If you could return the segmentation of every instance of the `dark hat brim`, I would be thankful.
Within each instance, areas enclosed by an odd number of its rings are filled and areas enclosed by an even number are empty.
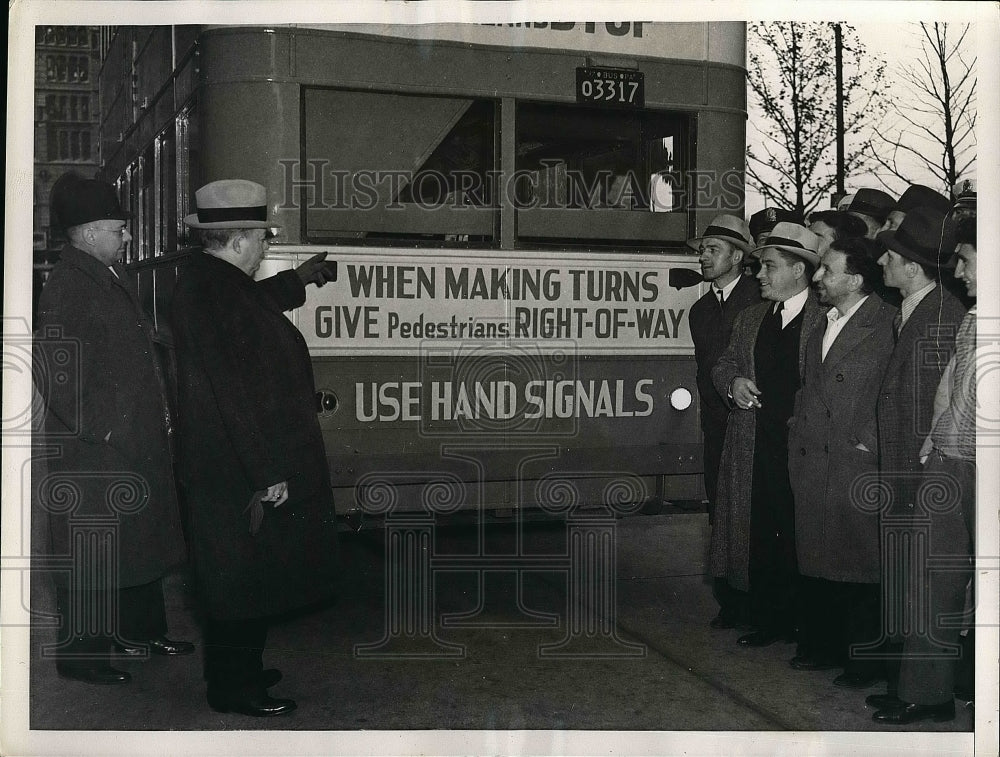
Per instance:
[[[917,250],[908,247],[897,238],[897,230],[886,230],[876,235],[876,240],[882,243],[889,249],[910,261],[919,263],[935,269],[952,267],[949,262],[953,256],[953,251],[939,253],[935,250],[932,255],[928,254],[929,251]]]
[[[184,217],[184,222],[188,227],[198,229],[256,229],[258,228],[265,229],[269,228],[280,229],[284,227],[267,221],[253,220],[233,220],[210,222],[199,222],[197,214],[191,214]]]

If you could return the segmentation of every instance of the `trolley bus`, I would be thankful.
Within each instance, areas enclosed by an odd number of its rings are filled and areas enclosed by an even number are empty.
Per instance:
[[[576,23],[506,24],[215,26],[106,27],[102,30],[101,169],[131,209],[129,264],[168,350],[171,288],[195,245],[182,223],[200,185],[221,178],[247,178],[266,185],[277,232],[258,277],[285,269],[322,250],[337,264],[338,279],[310,292],[305,305],[289,315],[309,343],[317,387],[317,404],[339,513],[447,512],[467,507],[498,509],[611,505],[622,513],[652,500],[697,500],[703,497],[701,439],[688,309],[705,290],[694,253],[684,244],[718,212],[743,213],[745,119],[745,23]]]

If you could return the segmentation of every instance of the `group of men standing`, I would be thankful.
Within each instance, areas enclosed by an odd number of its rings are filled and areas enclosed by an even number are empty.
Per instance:
[[[134,277],[121,264],[130,236],[114,186],[68,173],[53,186],[51,208],[69,240],[41,293],[35,341],[37,388],[45,407],[45,441],[53,450],[35,497],[47,520],[50,552],[71,562],[69,569],[56,573],[56,596],[60,625],[55,664],[61,678],[92,684],[127,684],[132,674],[111,664],[118,658],[194,653],[193,643],[168,639],[161,578],[191,555],[205,619],[204,662],[208,704],[215,710],[258,716],[280,715],[296,709],[294,700],[269,696],[267,690],[281,679],[280,670],[263,668],[262,657],[270,617],[329,599],[334,590],[337,551],[336,522],[322,438],[315,411],[312,369],[304,338],[282,313],[304,303],[306,283],[323,284],[333,276],[320,255],[260,282],[253,281],[272,234],[264,186],[243,179],[212,182],[196,192],[197,211],[184,222],[201,233],[204,249],[192,255],[173,293],[172,328],[176,351],[177,403],[171,402],[166,379],[168,370],[157,332],[141,306]]]
[[[861,189],[840,209],[811,213],[808,226],[792,212],[767,208],[749,220],[720,214],[690,246],[697,250],[709,291],[690,309],[690,327],[695,344],[705,446],[705,478],[712,532],[710,562],[720,609],[712,628],[745,628],[737,643],[748,648],[798,641],[791,667],[806,671],[844,668],[834,684],[862,690],[886,679],[888,692],[867,697],[876,721],[897,724],[953,718],[960,626],[941,617],[961,615],[971,577],[975,515],[975,306],[968,310],[949,290],[963,284],[971,301],[976,297],[975,191],[967,181],[953,201],[922,185],[913,185],[897,200],[876,189]],[[949,560],[949,570],[932,569],[939,559]],[[971,683],[958,692],[971,699]]]
[[[975,306],[967,310],[945,285],[948,270],[976,297],[976,238],[974,190],[959,191],[956,204],[925,186],[911,186],[898,201],[877,190],[860,190],[846,208],[812,214],[808,227],[790,212],[767,209],[750,220],[720,214],[691,242],[711,289],[691,308],[705,444],[705,480],[712,526],[711,565],[720,611],[713,628],[750,627],[737,641],[748,648],[798,640],[792,666],[802,671],[845,667],[835,684],[860,689],[888,679],[888,692],[867,698],[880,722],[953,718],[958,626],[938,623],[940,615],[962,613],[971,572],[975,515]],[[52,211],[70,239],[41,294],[35,344],[38,365],[62,368],[37,385],[45,405],[45,432],[57,450],[36,490],[48,520],[51,552],[71,558],[74,567],[57,575],[57,601],[61,625],[56,669],[65,678],[92,684],[125,684],[131,674],[112,666],[115,656],[190,654],[192,643],[168,639],[161,579],[190,553],[205,613],[205,672],[208,702],[215,710],[261,716],[289,713],[296,703],[267,695],[282,673],[262,666],[269,617],[329,598],[336,570],[336,526],[309,356],[302,336],[282,313],[303,304],[307,283],[322,285],[333,276],[320,255],[263,281],[254,281],[271,233],[264,186],[244,180],[215,181],[196,192],[197,211],[184,222],[201,233],[203,249],[193,254],[173,293],[172,330],[176,354],[177,402],[171,402],[157,334],[140,304],[134,280],[120,263],[130,236],[113,186],[68,174],[53,188]],[[906,563],[920,538],[929,540],[929,556],[951,558],[951,571]],[[69,505],[56,484],[71,482]],[[95,524],[111,527],[96,539]]]

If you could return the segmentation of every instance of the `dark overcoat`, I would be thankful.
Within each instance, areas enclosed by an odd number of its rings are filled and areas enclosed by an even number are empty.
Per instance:
[[[336,571],[336,523],[324,446],[317,417],[312,367],[304,338],[282,312],[304,303],[306,290],[292,270],[258,283],[230,263],[197,251],[178,281],[171,308],[178,363],[179,477],[188,503],[192,559],[209,616],[221,621],[266,617],[327,599],[333,594]],[[264,520],[256,534],[250,534],[248,505],[254,492],[287,480],[289,499],[277,508],[265,506]]]
[[[46,442],[56,454],[47,461],[48,474],[36,483],[36,500],[48,515],[50,550],[54,555],[70,555],[75,527],[105,528],[114,534],[119,588],[152,582],[186,559],[172,464],[169,431],[171,421],[162,369],[156,353],[153,325],[141,309],[132,276],[116,264],[117,278],[106,265],[84,252],[67,245],[41,293],[35,340],[35,381],[46,407],[44,425]],[[56,581],[65,581],[68,573],[56,572]],[[98,515],[110,519],[102,524],[93,519]],[[79,573],[85,584],[90,572]]]
[[[892,507],[902,513],[912,509],[921,477],[920,449],[932,426],[935,394],[942,375],[955,349],[955,337],[966,310],[959,300],[938,284],[920,302],[902,327],[881,383],[877,407],[878,446],[880,473],[893,495]]]
[[[725,577],[734,588],[749,592],[749,571],[751,491],[756,431],[755,410],[736,407],[728,396],[730,386],[734,378],[741,376],[756,381],[754,353],[758,333],[763,319],[774,303],[767,301],[745,309],[737,317],[730,342],[712,372],[713,382],[720,396],[726,397],[731,407],[720,468],[717,501],[710,546],[710,567],[714,576]],[[802,312],[798,368],[800,375],[804,365],[805,349],[810,336],[827,309],[820,306],[814,293],[810,291]]]
[[[872,294],[849,319],[829,349],[826,359],[822,360],[822,345],[828,322],[823,317],[807,343],[802,387],[797,394],[789,435],[789,474],[794,496],[795,542],[799,571],[804,575],[840,582],[876,583],[880,580],[879,553],[879,522],[876,509],[868,508],[853,484],[873,481],[877,468],[877,441],[875,409],[880,384],[893,348],[892,322],[898,309]],[[870,451],[856,449],[860,442]]]
[[[736,317],[745,308],[761,301],[758,282],[751,276],[741,275],[725,302],[721,305],[711,289],[691,306],[689,313],[689,324],[695,351],[697,370],[697,384],[700,400],[701,424],[704,437],[704,458],[706,495],[713,504],[716,498],[716,483],[730,406],[716,391],[711,375],[712,369],[728,344]]]

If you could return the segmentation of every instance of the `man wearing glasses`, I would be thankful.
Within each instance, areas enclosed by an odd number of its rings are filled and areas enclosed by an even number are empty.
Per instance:
[[[163,371],[155,350],[153,326],[139,304],[135,282],[119,262],[131,238],[113,186],[67,173],[53,186],[51,207],[54,221],[65,229],[69,240],[41,293],[35,344],[35,379],[45,403],[45,442],[56,453],[46,461],[49,473],[34,485],[38,503],[49,520],[49,550],[56,559],[63,558],[71,568],[54,572],[60,627],[55,651],[57,671],[61,677],[92,684],[123,684],[132,680],[129,672],[112,666],[111,659],[193,653],[192,643],[168,640],[161,578],[186,558],[171,457],[171,422]]]

